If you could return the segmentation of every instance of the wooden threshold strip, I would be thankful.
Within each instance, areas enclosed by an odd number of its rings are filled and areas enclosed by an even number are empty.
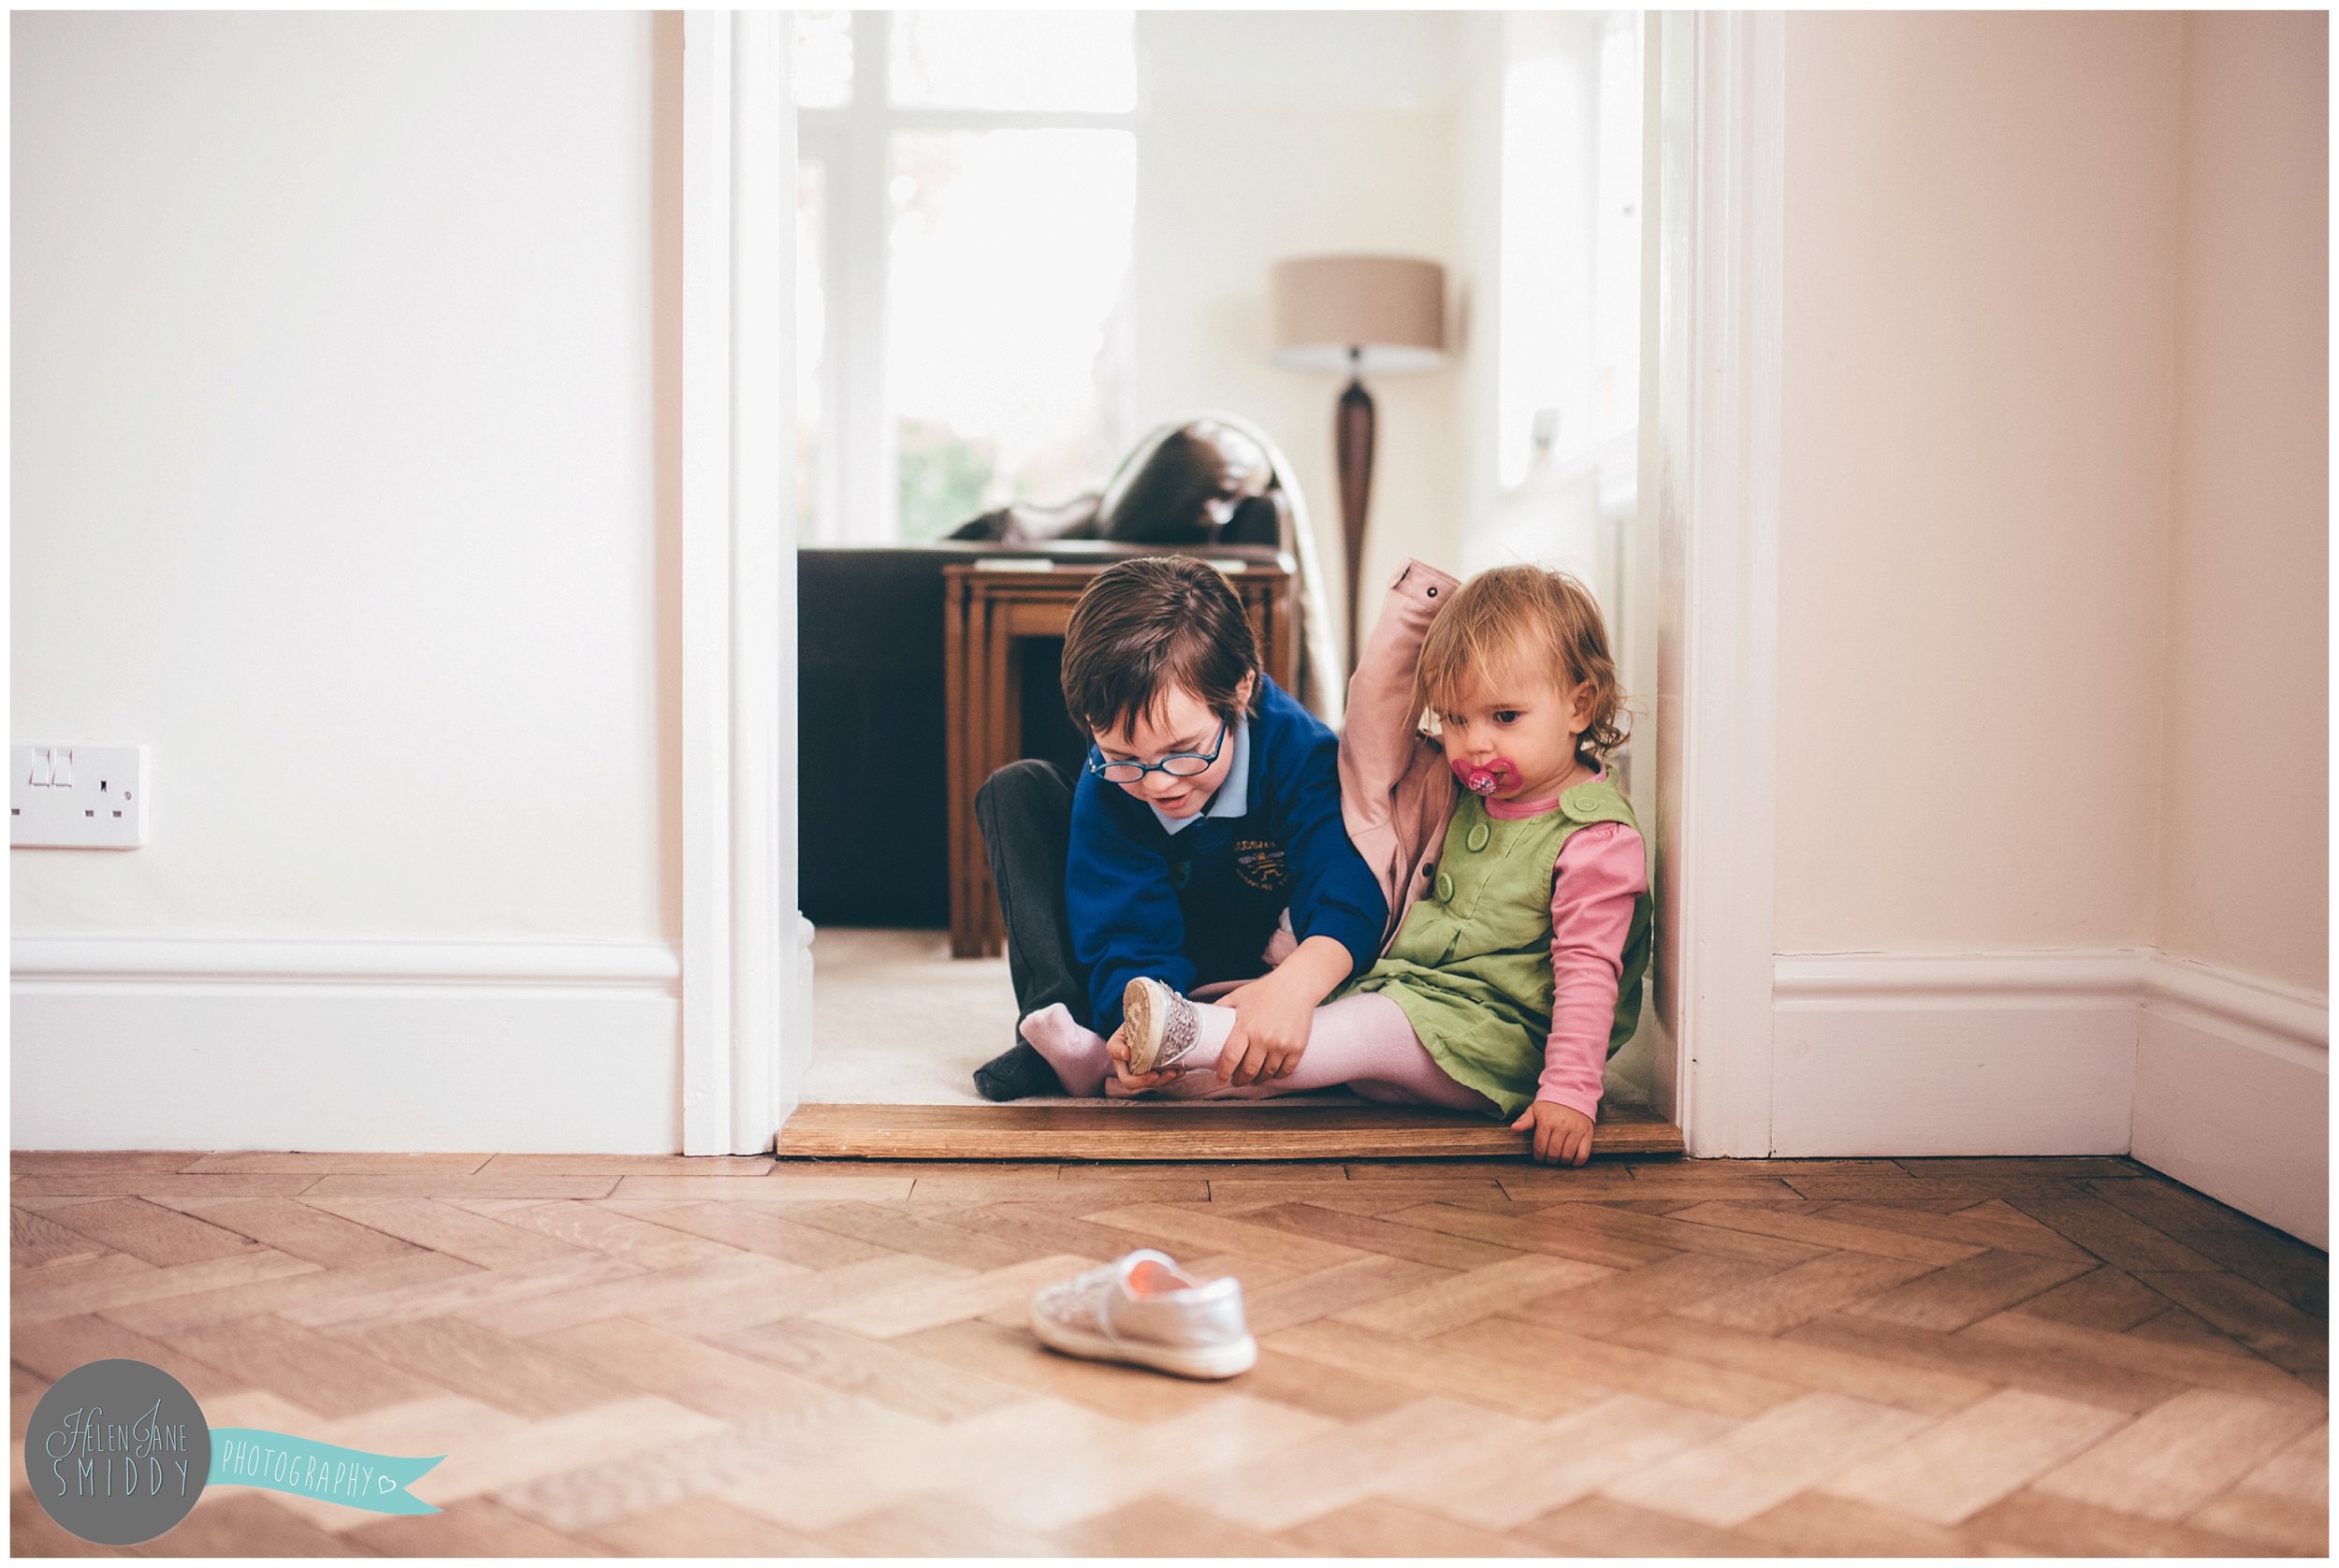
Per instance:
[[[1051,1106],[815,1103],[799,1106],[777,1134],[775,1154],[779,1158],[1185,1160],[1379,1159],[1418,1157],[1529,1158],[1527,1135],[1485,1119],[1429,1108],[1241,1105],[1218,1107],[1133,1100],[1090,1106]],[[1595,1134],[1594,1157],[1678,1155],[1685,1152],[1681,1131],[1646,1108],[1605,1107]]]

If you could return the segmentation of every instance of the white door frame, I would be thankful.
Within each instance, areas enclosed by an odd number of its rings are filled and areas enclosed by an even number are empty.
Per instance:
[[[1777,13],[1650,13],[1651,244],[1642,494],[1659,523],[1658,872],[1662,909],[1655,1003],[1677,1045],[1661,1082],[1694,1156],[1770,1154],[1773,1019],[1779,483],[1782,298],[1784,18]],[[797,912],[792,244],[795,142],[786,12],[689,12],[684,20],[683,430],[683,1149],[690,1154],[765,1152],[795,1102],[809,1053],[809,929]]]
[[[1778,574],[1782,316],[1784,17],[1777,12],[1651,13],[1652,241],[1655,281],[1647,329],[1642,497],[1656,509],[1659,559],[1658,830],[1659,944],[1654,1004],[1676,1041],[1669,1098],[1693,1156],[1766,1157],[1772,1151]]]
[[[795,121],[790,86],[790,13],[690,11],[683,18],[682,449],[682,1151],[688,1154],[764,1153],[796,1101],[808,1052],[808,932],[797,911],[797,748],[793,359]]]

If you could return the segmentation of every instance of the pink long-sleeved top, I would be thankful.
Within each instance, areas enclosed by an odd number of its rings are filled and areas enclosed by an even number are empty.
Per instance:
[[[1535,1098],[1563,1105],[1591,1119],[1596,1116],[1620,979],[1621,958],[1637,896],[1648,890],[1644,843],[1638,833],[1620,822],[1594,822],[1579,828],[1566,838],[1556,859],[1551,906],[1554,991],[1551,1026]],[[1515,820],[1559,808],[1557,797],[1546,801],[1485,802],[1488,816]],[[1594,779],[1609,777],[1605,768]]]

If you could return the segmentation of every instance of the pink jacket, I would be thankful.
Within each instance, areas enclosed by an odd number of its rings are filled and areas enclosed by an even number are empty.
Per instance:
[[[1416,560],[1408,559],[1390,584],[1385,604],[1351,676],[1339,757],[1344,818],[1350,838],[1378,879],[1390,910],[1382,951],[1394,939],[1406,912],[1430,885],[1459,785],[1437,743],[1419,733],[1411,696],[1416,655],[1431,620],[1460,585],[1456,578]]]

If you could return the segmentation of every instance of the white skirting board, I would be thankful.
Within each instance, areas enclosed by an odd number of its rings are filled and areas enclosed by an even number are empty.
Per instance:
[[[2238,1210],[2329,1251],[2329,1059],[2326,1000],[2164,958],[2151,972],[2140,1018],[2131,1154],[2138,1160]]]
[[[665,943],[339,941],[19,936],[12,945],[12,1148],[671,1153],[680,1147],[677,957]],[[1785,1156],[2125,1154],[2318,1246],[2328,1246],[2328,1038],[2326,999],[2146,951],[1962,956],[1788,955],[1778,960],[1771,1152]]]
[[[97,1149],[672,1153],[680,1147],[678,961],[668,944],[576,941],[460,942],[78,936],[17,938],[11,945],[11,1147],[19,1149]]]
[[[2131,1154],[2141,1162],[2320,1247],[2328,1244],[2328,999],[2147,950],[1964,955],[1782,954],[1776,962],[1771,1153],[1783,1156]]]
[[[2108,1154],[2128,1152],[2140,959],[2132,952],[1972,955],[1812,955],[1778,958],[1775,968],[1772,1153],[1794,1156]]]

